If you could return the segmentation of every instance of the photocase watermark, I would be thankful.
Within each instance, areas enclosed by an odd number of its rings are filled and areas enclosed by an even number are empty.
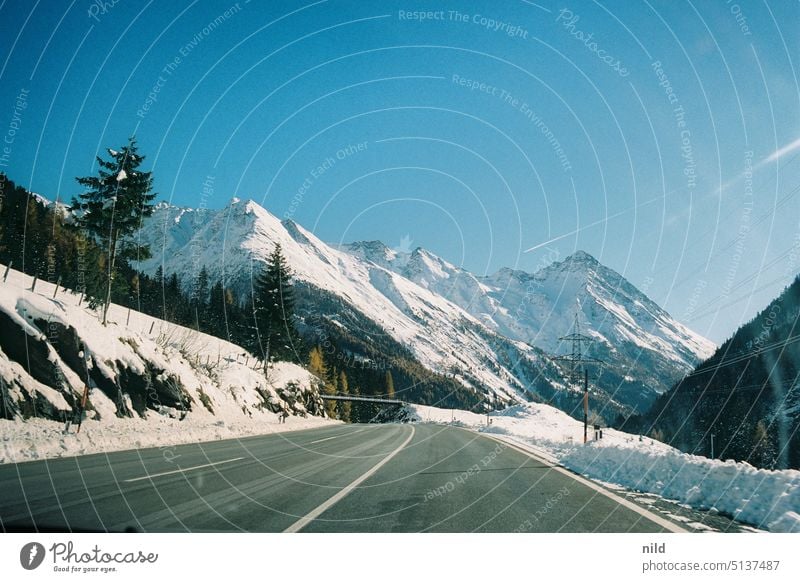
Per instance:
[[[560,256],[560,251],[556,248],[547,247],[545,247],[546,254],[542,255],[534,271],[534,276],[529,279],[526,283],[524,296],[518,305],[515,311],[516,320],[520,320],[525,315],[526,306],[533,302],[534,298],[537,296],[543,285],[542,280],[535,275],[536,272],[559,260]]]
[[[10,121],[7,127],[3,138],[2,149],[0,152],[0,167],[6,167],[9,165],[14,143],[21,128],[23,114],[28,105],[29,89],[21,88],[15,99]]]
[[[34,570],[40,566],[45,559],[46,553],[44,546],[37,542],[30,542],[23,546],[20,552],[20,565],[26,570]]]
[[[311,332],[315,338],[315,344],[319,347],[323,354],[330,357],[326,361],[331,362],[335,361],[342,365],[352,368],[377,371],[389,370],[393,367],[391,363],[386,360],[378,360],[359,355],[349,351],[343,351],[337,348],[326,329],[325,324],[325,316],[317,313],[314,313],[304,319],[304,323],[309,327]]]
[[[139,550],[127,552],[117,551],[105,551],[97,544],[85,551],[77,550],[73,542],[69,541],[65,543],[59,542],[54,543],[47,551],[41,543],[33,542],[25,544],[20,551],[20,566],[26,570],[34,570],[41,567],[49,553],[52,560],[52,571],[62,573],[110,573],[120,571],[119,566],[124,565],[144,565],[157,563],[160,554]]]
[[[684,166],[683,173],[687,180],[686,188],[693,189],[697,186],[697,176],[696,165],[691,138],[691,132],[688,127],[686,119],[686,113],[660,61],[657,60],[650,64],[659,82],[659,86],[663,88],[669,102],[673,107],[673,115],[675,119],[676,126],[679,132],[681,157],[684,161]]]
[[[416,11],[398,10],[398,20],[403,21],[420,22],[433,21],[431,22],[441,21],[475,25],[495,33],[502,33],[509,37],[514,38],[528,39],[529,33],[524,27],[477,13],[466,13],[455,10]]]
[[[364,141],[353,144],[347,144],[315,165],[308,173],[301,184],[296,191],[288,207],[283,216],[287,220],[292,218],[315,183],[321,178],[328,173],[339,163],[349,158],[354,155],[367,151],[368,147],[368,142]]]
[[[761,329],[756,337],[747,342],[746,347],[749,350],[760,349],[766,342],[772,329],[778,321],[778,316],[782,310],[781,305],[776,303],[771,306],[766,316],[762,322]]]
[[[642,283],[637,287],[643,294],[647,296],[650,288],[655,281],[655,280],[652,276],[648,276],[644,278]],[[643,307],[640,302],[637,301],[631,309],[631,314],[635,316],[639,315],[641,312]]]
[[[439,497],[441,497],[455,490],[458,485],[462,485],[475,476],[479,474],[495,460],[507,447],[504,443],[497,443],[494,449],[483,457],[479,462],[474,464],[467,469],[461,472],[453,479],[434,489],[427,491],[424,496],[424,501],[427,502]]]
[[[567,32],[577,40],[584,44],[586,48],[621,77],[627,77],[630,73],[619,58],[614,57],[601,47],[595,37],[593,32],[587,33],[577,28],[577,24],[580,20],[580,16],[574,14],[573,11],[567,8],[562,8],[556,16],[555,22],[560,23]]]
[[[747,19],[740,5],[732,0],[727,0],[726,3],[729,7],[730,12],[733,16],[743,36],[752,36]]]
[[[101,16],[104,16],[110,12],[116,5],[123,0],[93,0],[89,6],[87,11],[88,17],[99,23]]]
[[[219,27],[243,9],[238,1],[210,21],[187,42],[180,47],[177,54],[162,67],[156,80],[151,87],[145,99],[136,112],[136,116],[140,119],[144,119],[156,103],[162,90],[177,71],[185,59],[205,40]]]
[[[190,241],[190,253],[193,271],[194,275],[191,284],[191,297],[196,300],[206,301],[206,297],[198,297],[202,290],[199,287],[199,276],[202,268],[201,261],[203,253],[206,251],[206,242],[203,237],[200,227],[204,221],[207,215],[208,205],[208,200],[214,195],[215,176],[211,175],[207,175],[202,184],[200,201],[194,211],[192,219],[194,233]]]
[[[686,304],[686,307],[683,316],[682,321],[689,321],[696,310],[700,298],[707,287],[707,282],[703,279],[699,279],[696,283],[692,293]]]
[[[563,171],[570,172],[572,168],[570,161],[560,142],[547,124],[528,103],[512,94],[506,90],[483,81],[467,78],[454,73],[451,78],[452,83],[465,88],[492,96],[518,111],[535,127],[539,130],[550,146],[558,159]]]
[[[393,247],[392,250],[398,253],[404,254],[408,254],[412,252],[412,248],[413,240],[409,234],[406,234],[401,237],[399,242],[397,246]]]
[[[542,518],[555,508],[564,498],[569,496],[571,491],[565,486],[560,488],[556,494],[550,496],[544,504],[538,509],[534,513],[531,517],[523,521],[518,527],[513,530],[513,533],[521,533],[528,532],[534,529],[534,525],[539,522]]]
[[[754,154],[752,150],[747,150],[744,155],[744,184],[742,206],[742,212],[740,217],[740,221],[727,274],[723,284],[721,294],[723,298],[729,296],[744,253],[746,240],[750,233],[751,229],[751,222],[754,203],[753,178],[753,165],[752,163]]]

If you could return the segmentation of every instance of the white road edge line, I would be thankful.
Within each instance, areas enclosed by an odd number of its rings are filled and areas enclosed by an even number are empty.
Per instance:
[[[576,474],[541,457],[528,449],[522,444],[510,439],[504,439],[496,436],[483,433],[477,433],[492,439],[501,442],[534,459],[547,465],[557,471],[569,477],[613,500],[625,507],[643,516],[670,531],[674,533],[688,533],[688,530],[682,528],[676,524],[649,511],[622,497],[617,495],[588,479]]]
[[[411,433],[400,446],[363,474],[323,503],[298,520],[290,526],[284,530],[284,533],[294,533],[298,532],[323,513],[354,490],[357,486],[374,474],[402,450],[412,439],[415,433],[415,428],[411,426]]]
[[[238,457],[232,459],[191,467],[158,473],[130,479],[126,479],[123,481],[128,483],[133,482],[155,478],[172,474],[181,473],[198,469],[220,465],[244,459],[246,457]]]

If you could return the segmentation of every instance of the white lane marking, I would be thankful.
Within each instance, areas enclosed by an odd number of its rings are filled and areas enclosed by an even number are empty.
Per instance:
[[[331,436],[333,437],[329,437],[313,441],[308,444],[314,444],[323,442],[338,438],[340,437],[338,436]]]
[[[349,436],[356,434],[366,429],[360,429],[358,430],[345,433],[347,434],[338,435],[317,440],[313,441],[307,444],[314,444],[342,437]]]
[[[617,495],[597,484],[560,466],[556,465],[527,449],[523,444],[491,435],[480,433],[487,437],[505,444],[526,455],[579,482],[609,498],[674,533],[687,533],[687,530],[670,521],[650,512],[634,503],[622,497]]]
[[[402,450],[412,439],[415,433],[415,429],[412,425],[410,434],[403,443],[370,469],[366,472],[334,495],[326,501],[284,530],[284,533],[293,533],[298,532],[323,513],[354,490],[357,486],[374,474]]]
[[[244,459],[246,457],[238,457],[232,459],[191,467],[168,471],[125,480],[123,482],[134,482],[172,474],[181,473],[198,469],[220,465]]]

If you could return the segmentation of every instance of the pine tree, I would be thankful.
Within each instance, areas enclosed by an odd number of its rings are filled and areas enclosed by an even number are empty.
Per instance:
[[[322,351],[319,346],[315,346],[309,353],[308,370],[319,379],[319,388],[322,393],[328,395],[332,395],[336,393],[336,389],[331,383],[329,379],[329,371],[324,359]],[[326,414],[332,418],[336,418],[336,401],[326,401],[325,406]]]
[[[338,376],[335,369],[330,369],[330,375],[323,387],[324,393],[330,395],[337,395],[339,390],[338,383]],[[340,418],[339,413],[339,402],[335,400],[329,400],[325,402],[326,412],[330,418]]]
[[[260,355],[265,362],[280,360],[291,360],[301,349],[301,341],[294,322],[294,291],[291,280],[292,274],[283,254],[280,244],[276,244],[273,252],[268,259],[266,268],[257,275],[254,284],[252,305],[255,331],[251,343],[254,352]]]
[[[99,168],[97,175],[76,178],[79,184],[85,187],[86,191],[73,200],[71,209],[76,213],[76,224],[86,231],[90,237],[99,243],[107,255],[106,266],[107,277],[105,298],[103,302],[103,324],[107,324],[107,312],[111,300],[113,279],[117,273],[117,259],[149,259],[149,248],[136,245],[130,236],[140,228],[143,217],[151,216],[153,208],[152,202],[156,195],[152,191],[152,173],[137,170],[145,158],[139,155],[135,139],[131,137],[127,145],[119,151],[109,149],[110,161],[97,157]]]
[[[226,315],[225,292],[221,281],[217,281],[211,288],[209,295],[209,300],[207,310],[206,324],[211,334],[221,338],[227,338],[226,321]]]
[[[777,458],[777,452],[770,435],[765,422],[762,418],[756,424],[753,430],[752,437],[752,446],[748,461],[759,467],[772,468]]]
[[[352,403],[348,401],[339,401],[339,418],[345,422],[351,422],[352,414]],[[341,370],[339,377],[339,390],[342,395],[349,395],[350,391],[347,377],[345,371]]]
[[[191,299],[191,307],[193,322],[196,329],[200,330],[200,322],[202,319],[204,326],[204,330],[208,329],[207,318],[207,302],[209,298],[209,277],[207,269],[203,266],[195,281]]]
[[[180,322],[179,303],[179,299],[181,291],[180,286],[180,281],[176,273],[172,273],[165,283],[164,291],[165,309],[167,316],[167,320],[176,323]]]

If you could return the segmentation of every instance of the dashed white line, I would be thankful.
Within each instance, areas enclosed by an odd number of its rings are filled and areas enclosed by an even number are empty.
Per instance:
[[[244,459],[246,457],[239,457],[231,459],[206,464],[192,467],[184,468],[158,473],[147,475],[140,477],[124,480],[124,482],[133,482],[155,478],[172,474],[181,473],[198,469],[220,465]]]
[[[344,435],[336,435],[338,436],[334,436],[312,441],[308,444],[314,444],[323,442],[338,438]]]
[[[341,434],[313,441],[307,444],[315,444],[342,437],[350,436],[357,433],[361,432],[366,429],[360,429],[355,431],[349,431],[345,434]]]

